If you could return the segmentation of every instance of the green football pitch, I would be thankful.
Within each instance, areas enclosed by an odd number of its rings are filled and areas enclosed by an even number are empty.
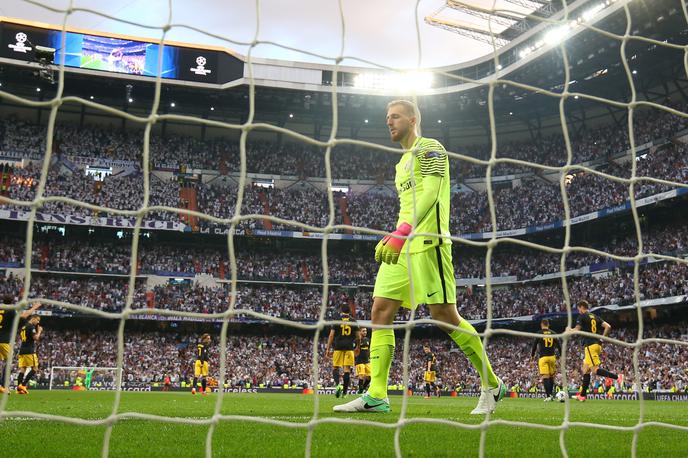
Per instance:
[[[5,414],[15,411],[18,417],[0,419],[0,456],[100,456],[107,427],[103,425],[74,425],[55,421],[37,420],[24,415],[29,411],[90,420],[102,420],[111,413],[114,397],[112,392],[94,392],[40,391],[34,390],[28,396],[10,395]],[[110,440],[110,457],[204,457],[209,425],[200,423],[213,415],[218,395],[199,396],[188,393],[126,393],[122,395],[119,412],[123,414],[136,412],[189,420],[192,424],[153,421],[125,417],[115,422]],[[409,399],[407,419],[412,421],[401,429],[399,441],[403,456],[478,456],[481,430],[470,430],[448,425],[412,422],[419,418],[442,419],[477,426],[483,418],[468,415],[478,399],[472,398],[435,398],[428,400],[414,396]],[[485,437],[485,455],[489,457],[544,457],[561,456],[558,431],[539,430],[526,426],[535,423],[556,425],[562,422],[566,405],[527,399],[504,399],[492,419],[514,421],[521,425],[496,425],[488,427]],[[363,425],[336,423],[318,424],[313,431],[311,452],[314,457],[394,457],[394,429],[380,427],[398,420],[402,399],[394,396],[391,414],[334,415],[330,408],[339,401],[332,396],[320,396],[319,418],[364,419],[375,423]],[[233,456],[280,457],[305,456],[307,428],[293,428],[253,421],[249,418],[218,422],[212,436],[212,456]],[[306,423],[312,418],[315,396],[287,394],[226,394],[220,413],[293,423]],[[633,432],[620,432],[582,426],[571,426],[564,439],[570,457],[630,457]],[[634,426],[640,417],[638,401],[589,401],[585,403],[571,403],[570,421],[622,426]],[[656,426],[646,426],[638,436],[638,457],[688,457],[688,433]],[[688,426],[688,406],[683,403],[646,401],[644,422],[660,422]]]

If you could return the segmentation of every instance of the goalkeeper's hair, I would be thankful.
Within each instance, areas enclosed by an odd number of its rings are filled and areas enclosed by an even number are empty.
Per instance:
[[[404,107],[406,114],[416,118],[416,123],[415,130],[417,135],[420,131],[421,121],[421,115],[418,106],[414,102],[407,100],[402,99],[398,99],[392,101],[388,103],[387,108],[388,109],[393,106],[400,106]]]

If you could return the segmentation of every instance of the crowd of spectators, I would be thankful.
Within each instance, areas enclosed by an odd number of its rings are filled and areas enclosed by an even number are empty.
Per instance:
[[[228,336],[226,351],[226,382],[233,386],[312,386],[312,337],[293,335],[233,335]],[[685,324],[661,325],[645,324],[644,338],[656,337],[681,341],[685,344],[646,343],[641,348],[639,358],[639,379],[635,374],[632,362],[633,348],[611,343],[603,343],[605,368],[623,374],[622,390],[672,390],[682,392],[688,389],[688,348]],[[175,387],[193,378],[194,345],[198,336],[186,333],[126,331],[124,342],[123,379],[125,383],[161,383],[167,375]],[[38,348],[41,367],[38,380],[48,382],[51,366],[79,367],[116,367],[117,337],[113,331],[61,330],[47,326]],[[408,357],[410,385],[422,386],[425,361],[422,344],[430,345],[437,358],[438,381],[444,388],[476,391],[480,388],[478,375],[463,354],[447,339],[428,338],[420,340],[413,336]],[[496,373],[514,390],[527,391],[540,383],[536,360],[530,357],[532,338],[497,335],[489,340],[486,349]],[[581,382],[579,360],[583,350],[580,339],[574,336],[569,342],[566,365],[560,360],[557,381],[561,385],[561,371],[566,368],[570,390],[576,390]],[[331,363],[325,356],[326,332],[318,341],[319,367],[317,382],[320,386],[333,386]],[[403,385],[403,342],[398,338],[396,355],[390,373],[390,385]],[[219,377],[219,336],[215,335],[210,350],[210,376]],[[637,340],[637,327],[613,329],[610,337],[629,343]],[[603,380],[593,378],[593,390]]]
[[[282,272],[281,280],[270,279],[263,283],[241,277],[245,274],[251,275],[251,271],[242,271],[236,287],[235,308],[290,320],[317,320],[321,313],[323,289],[318,282],[289,283],[294,280],[306,280],[304,273],[296,268],[290,272],[261,256],[258,271],[264,267],[274,272]],[[128,277],[91,276],[36,273],[32,276],[30,297],[45,298],[66,302],[100,310],[116,312],[123,310],[128,290]],[[192,279],[147,286],[147,277],[138,277],[132,307],[137,308],[153,307],[169,310],[204,313],[226,312],[232,301],[231,282],[221,281],[211,285]],[[512,283],[494,286],[492,290],[492,318],[505,318],[566,312],[566,306],[560,278],[556,277],[549,280]],[[623,306],[635,303],[634,277],[632,265],[626,265],[594,275],[570,276],[566,281],[572,304],[584,298],[597,306],[617,305]],[[655,262],[642,265],[639,272],[639,300],[647,300],[688,295],[688,264],[672,262]],[[372,277],[369,283],[358,284],[355,288],[330,284],[327,308],[335,308],[344,301],[356,304],[359,319],[369,319]],[[477,320],[487,318],[487,290],[481,286],[457,288],[457,303],[463,317]],[[16,278],[3,281],[14,295],[21,289],[22,283]],[[417,318],[428,317],[427,310],[421,306],[416,313]],[[371,274],[358,267],[357,272],[361,275]]]
[[[127,241],[115,243],[96,240],[86,242],[53,238],[34,238],[32,249],[32,267],[37,270],[50,271],[129,275],[130,271],[130,256],[131,244]],[[227,245],[213,246],[174,244],[169,243],[157,244],[142,239],[138,250],[137,273],[191,277],[197,274],[208,274],[222,280],[232,278]],[[235,262],[238,280],[311,283],[323,283],[322,255],[300,251],[282,250],[283,256],[276,257],[272,251],[245,248],[235,243]],[[508,245],[500,245],[493,250],[490,266],[492,277],[517,277],[511,281],[533,280],[542,275],[560,272],[561,255],[532,249],[518,249]],[[370,251],[355,252],[340,249],[327,251],[328,283],[350,285],[372,285],[378,268]],[[653,225],[642,230],[644,253],[680,256],[687,254],[688,226],[677,220],[671,224]],[[485,249],[467,249],[457,242],[454,246],[453,258],[456,278],[486,278]],[[614,236],[611,240],[595,242],[587,246],[612,255],[632,257],[637,254],[636,233]],[[7,236],[0,238],[0,264],[9,267],[23,267],[25,246],[22,238]],[[587,267],[609,268],[612,258],[580,251],[571,251],[566,258],[566,271]]]
[[[239,171],[240,151],[238,139],[216,138],[207,140],[186,136],[152,133],[150,141],[150,157],[153,165],[158,168],[177,169],[183,165],[197,169]],[[144,130],[123,130],[113,126],[76,126],[58,122],[54,137],[54,153],[70,156],[94,157],[142,162]],[[308,144],[284,143],[278,145],[248,137],[246,151],[246,164],[249,172],[309,177],[325,177],[325,149]],[[331,158],[333,178],[382,179],[393,179],[394,165],[399,155],[385,151],[348,145],[338,145],[332,149]],[[630,149],[630,142],[626,125],[609,124],[570,134],[573,164],[607,158]],[[562,134],[556,134],[520,142],[498,142],[497,158],[510,158],[559,167],[566,162],[566,148]],[[0,149],[4,154],[37,159],[43,155],[47,128],[9,117],[0,129]],[[669,138],[686,127],[686,118],[651,109],[637,109],[634,115],[634,132],[636,147],[651,141]],[[451,163],[453,176],[472,177],[485,177],[485,168],[454,159]],[[489,144],[460,147],[458,152],[482,159],[489,159],[491,148]],[[525,172],[524,168],[510,164],[498,164],[493,171],[493,175],[500,175]],[[681,111],[685,111],[685,105],[665,103]]]
[[[506,230],[550,223],[565,219],[560,185],[534,175],[523,179],[519,186],[496,189],[494,195],[497,229]],[[56,165],[50,168],[44,196],[64,196],[84,202],[120,210],[138,210],[143,202],[143,177],[140,172],[105,177],[103,181],[96,181],[91,177]],[[326,193],[310,185],[282,189],[247,186],[243,189],[241,215],[267,215],[319,227],[327,226],[330,209]],[[388,231],[396,225],[399,205],[396,195],[372,192],[347,195],[335,194],[333,204],[335,215],[334,224],[343,224],[347,219],[341,210],[346,211],[352,226]],[[590,173],[579,172],[571,175],[567,187],[567,197],[572,217],[624,204],[629,198],[629,185]],[[488,200],[485,192],[458,192],[452,195],[452,209],[450,215],[450,229],[453,234],[490,231],[492,227]],[[684,146],[672,145],[650,151],[637,161],[637,176],[645,176],[688,184],[688,155]],[[196,187],[198,211],[219,218],[234,217],[238,191],[237,185],[230,181],[216,184],[195,183],[187,185]],[[151,175],[149,205],[160,205],[176,208],[186,208],[180,197],[180,184],[176,179],[166,181]],[[36,164],[15,171],[7,197],[27,201],[33,200],[41,171]],[[89,215],[97,214],[89,209],[61,202],[47,202],[39,209],[47,213]],[[241,221],[239,228],[252,229],[302,230],[298,226],[291,224],[271,223],[259,216]],[[665,185],[641,180],[635,187],[635,199],[651,196],[672,188]],[[611,175],[626,178],[630,177],[630,166],[611,162],[599,169]],[[182,221],[178,212],[149,212],[145,219],[172,221]],[[200,227],[214,226],[202,218]],[[4,204],[0,208],[18,208]]]

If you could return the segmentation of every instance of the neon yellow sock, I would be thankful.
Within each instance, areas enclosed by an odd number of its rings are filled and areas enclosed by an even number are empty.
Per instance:
[[[472,364],[480,376],[482,386],[492,388],[496,387],[499,382],[484,351],[480,337],[463,333],[458,330],[454,330],[449,335],[454,342],[458,345]],[[475,328],[466,320],[462,319],[459,325],[460,328],[470,332],[475,332]],[[487,375],[487,384],[484,379],[484,370]]]
[[[395,347],[395,341],[393,329],[378,329],[372,331],[370,346],[371,379],[367,394],[375,398],[380,399],[387,397],[388,378]]]

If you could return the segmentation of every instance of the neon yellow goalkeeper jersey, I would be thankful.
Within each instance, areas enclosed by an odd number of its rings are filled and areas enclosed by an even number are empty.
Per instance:
[[[431,233],[449,236],[450,184],[448,157],[444,148],[437,140],[422,137],[418,137],[409,151],[403,154],[396,166],[395,183],[400,201],[400,211],[397,226],[405,221],[414,226],[414,185],[417,202],[423,191],[423,183],[424,177],[431,175],[441,176],[441,183],[434,203],[424,215],[416,215],[414,233]],[[413,239],[409,248],[411,253],[420,252],[442,244],[451,244],[451,240],[446,238],[420,236]]]

